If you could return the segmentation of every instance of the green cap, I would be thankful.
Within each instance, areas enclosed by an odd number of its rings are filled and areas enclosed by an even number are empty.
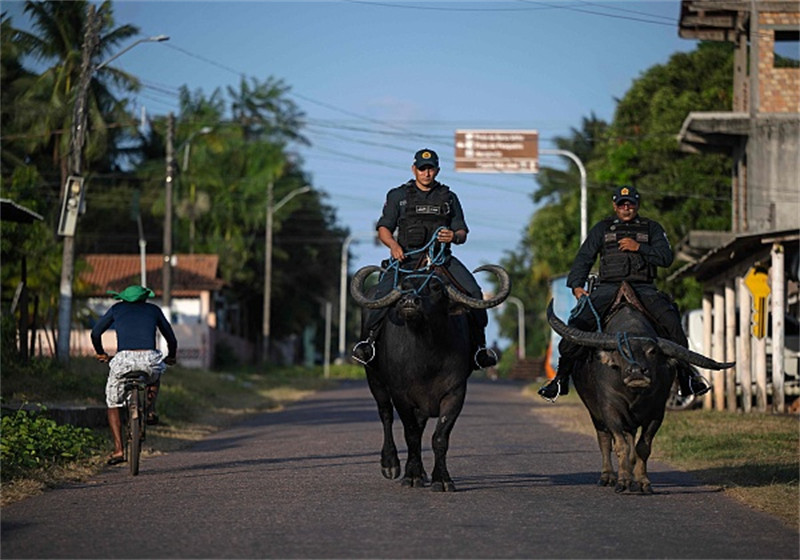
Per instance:
[[[129,302],[141,302],[146,300],[146,299],[155,295],[153,291],[145,287],[138,285],[130,285],[121,292],[116,292],[108,289],[107,293],[113,295],[113,298]]]

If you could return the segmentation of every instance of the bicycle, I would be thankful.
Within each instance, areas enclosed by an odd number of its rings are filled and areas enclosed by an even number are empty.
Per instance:
[[[142,443],[146,440],[147,388],[147,381],[149,377],[146,372],[133,370],[123,375],[125,379],[124,388],[124,401],[127,414],[125,425],[125,437],[127,444],[125,448],[126,459],[129,465],[132,477],[138,475]]]

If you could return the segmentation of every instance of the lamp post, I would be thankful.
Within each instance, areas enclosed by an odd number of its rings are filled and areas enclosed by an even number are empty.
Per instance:
[[[166,41],[170,37],[163,35],[138,40],[107,60],[93,66],[91,60],[98,46],[101,21],[97,16],[94,5],[90,4],[88,8],[85,32],[82,47],[81,73],[78,82],[70,144],[70,175],[80,179],[82,171],[82,156],[88,119],[86,107],[89,87],[94,71],[102,68],[112,61],[138,44],[148,41]],[[59,294],[58,335],[56,352],[58,360],[65,364],[69,362],[75,250],[74,231],[64,233],[64,240]],[[68,197],[70,193],[65,191],[63,196]],[[77,207],[75,218],[77,222]],[[81,191],[80,198],[84,195]]]
[[[194,250],[195,228],[195,223],[197,208],[195,198],[195,193],[194,182],[189,187],[190,193],[190,201],[191,207],[189,211],[190,216],[189,243],[189,253],[193,254]],[[183,143],[184,149],[183,160],[181,170],[184,175],[187,171],[189,166],[189,158],[192,140],[199,135],[209,134],[214,128],[210,126],[205,126],[191,134]]]
[[[146,42],[163,42],[169,40],[169,36],[165,35],[158,35],[144,38],[140,38],[108,59],[99,64],[95,67],[95,71],[101,69],[120,56],[133,48],[139,44]]]
[[[267,191],[266,227],[265,242],[265,277],[262,332],[262,345],[261,358],[263,363],[267,362],[269,357],[270,335],[271,292],[272,272],[272,252],[273,236],[272,234],[274,213],[284,205],[291,199],[298,195],[311,191],[311,187],[307,186],[293,190],[286,195],[276,204],[273,203],[273,182],[269,181]]]
[[[181,171],[185,173],[188,168],[191,143],[197,136],[209,134],[213,131],[213,127],[209,126],[206,126],[194,132],[186,139],[182,145],[184,148],[183,160],[182,162]]]
[[[514,296],[508,296],[506,301],[513,304],[517,307],[518,337],[518,360],[524,360],[526,356],[526,351],[525,346],[526,342],[525,337],[524,308],[523,302],[518,298]]]
[[[348,269],[349,247],[352,242],[358,238],[376,237],[377,233],[376,231],[352,234],[348,235],[343,242],[342,247],[340,273],[339,321],[338,346],[338,350],[337,363],[342,363],[344,359],[345,353],[346,312],[346,288]]]
[[[580,175],[580,182],[581,196],[580,200],[581,218],[581,234],[580,241],[582,244],[588,234],[588,212],[587,177],[585,168],[581,160],[573,152],[565,150],[557,149],[547,150],[549,149],[543,149],[540,154],[547,155],[561,155],[569,158],[577,165]]]

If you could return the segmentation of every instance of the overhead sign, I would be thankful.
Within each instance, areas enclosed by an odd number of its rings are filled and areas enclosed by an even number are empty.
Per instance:
[[[455,134],[455,170],[463,172],[488,173],[538,173],[538,131],[534,130],[457,130]]]

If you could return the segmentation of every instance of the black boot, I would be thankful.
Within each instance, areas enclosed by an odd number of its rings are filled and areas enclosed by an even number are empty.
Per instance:
[[[496,353],[491,349],[486,347],[485,328],[488,319],[485,310],[472,310],[468,315],[470,328],[471,339],[475,350],[473,354],[473,370],[489,368],[496,366],[498,361]]]
[[[367,338],[359,342],[354,346],[351,354],[353,359],[362,364],[365,365],[372,361],[375,357],[375,342],[377,335],[377,331],[374,329],[369,331],[369,334]]]
[[[551,402],[555,402],[559,396],[568,394],[569,390],[569,375],[558,374],[550,382],[539,389],[538,394],[543,398]]]
[[[474,362],[478,368],[483,369],[493,367],[497,365],[497,354],[490,348],[488,348],[484,346],[479,347],[474,356]]]
[[[568,394],[569,390],[569,380],[572,364],[562,356],[559,360],[557,371],[557,375],[547,384],[538,390],[538,394],[543,398],[551,402],[555,402],[559,396]]]
[[[690,395],[701,396],[710,391],[711,386],[699,372],[692,366],[687,364],[679,369],[678,373],[679,379],[679,383],[681,396],[686,396]]]

